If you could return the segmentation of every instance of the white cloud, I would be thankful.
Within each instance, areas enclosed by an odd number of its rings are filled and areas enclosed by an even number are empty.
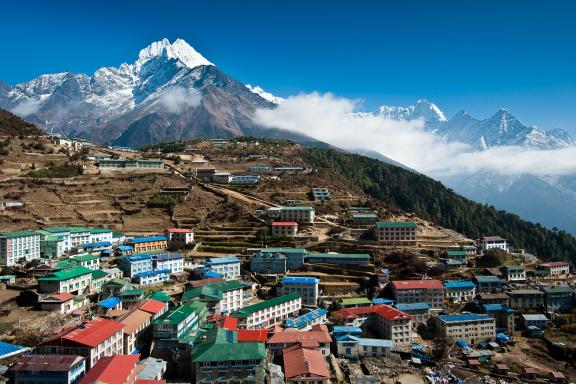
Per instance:
[[[40,108],[40,102],[32,100],[28,100],[22,102],[18,104],[13,108],[12,107],[11,112],[18,116],[23,117],[25,117],[32,114],[37,112]]]
[[[194,108],[200,105],[202,98],[201,92],[193,88],[186,88],[178,86],[169,89],[159,98],[159,102],[171,113],[181,113],[187,108]]]
[[[403,122],[394,121],[375,116],[359,118],[352,115],[359,102],[328,94],[311,93],[289,97],[275,109],[258,109],[253,119],[256,123],[266,127],[283,129],[298,132],[345,149],[365,149],[378,152],[407,166],[434,177],[462,174],[471,174],[483,171],[495,172],[505,175],[511,175],[527,173],[537,175],[562,175],[576,173],[576,147],[555,150],[539,151],[516,147],[500,147],[482,151],[476,150],[466,144],[455,142],[445,143],[436,135],[424,131],[422,121],[418,120]]]

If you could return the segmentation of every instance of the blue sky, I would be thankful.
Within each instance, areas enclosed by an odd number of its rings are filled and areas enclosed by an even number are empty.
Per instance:
[[[154,40],[183,38],[226,73],[246,83],[256,84],[280,96],[312,91],[329,92],[350,98],[363,100],[366,110],[382,104],[408,104],[419,98],[426,98],[438,104],[450,116],[462,108],[479,117],[487,117],[501,107],[507,107],[526,123],[534,123],[545,128],[564,127],[576,134],[576,25],[573,21],[576,10],[576,2],[570,1],[391,1],[189,1],[29,1],[21,0],[2,4],[0,79],[12,84],[30,79],[42,73],[67,71],[91,73],[99,67],[134,61],[139,50]]]

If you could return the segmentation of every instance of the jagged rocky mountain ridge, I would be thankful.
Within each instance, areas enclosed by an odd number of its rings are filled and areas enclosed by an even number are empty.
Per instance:
[[[62,132],[69,135],[85,137],[100,143],[113,143],[135,147],[147,143],[203,137],[227,137],[243,135],[277,136],[281,134],[275,130],[265,130],[254,125],[251,116],[256,108],[272,108],[282,99],[265,92],[262,88],[247,86],[223,73],[183,40],[178,39],[171,43],[166,39],[153,43],[141,50],[136,61],[131,64],[122,64],[118,67],[106,67],[98,69],[92,76],[67,72],[63,73],[42,75],[30,81],[12,86],[0,83],[0,107],[14,112],[48,131]],[[281,133],[290,138],[298,140],[308,139],[292,133]]]

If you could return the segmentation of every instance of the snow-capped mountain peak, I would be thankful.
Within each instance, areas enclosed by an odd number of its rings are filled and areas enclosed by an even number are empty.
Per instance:
[[[162,40],[154,42],[139,52],[138,59],[135,65],[142,65],[152,59],[159,57],[165,57],[169,59],[174,59],[178,60],[188,68],[194,68],[201,65],[214,65],[204,57],[191,46],[184,39],[177,39],[171,44],[167,38],[162,39]]]
[[[263,98],[264,99],[278,105],[285,101],[285,99],[281,97],[276,96],[270,93],[265,91],[264,89],[259,86],[253,86],[249,84],[246,84],[246,86],[251,92],[256,94]]]

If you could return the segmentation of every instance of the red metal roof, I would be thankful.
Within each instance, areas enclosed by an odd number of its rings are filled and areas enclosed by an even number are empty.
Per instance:
[[[72,344],[78,344],[88,346],[94,348],[124,328],[124,324],[115,321],[102,318],[97,318],[89,322],[84,323],[79,326],[65,331],[53,338],[41,344],[42,345],[62,345],[69,341]]]
[[[333,313],[338,317],[350,320],[364,315],[371,314],[375,314],[383,317],[389,320],[400,320],[407,319],[411,318],[411,316],[397,309],[387,305],[375,305],[367,307],[348,308],[339,310]]]
[[[487,236],[489,237],[484,237],[480,240],[485,241],[505,241],[506,239],[499,236]]]
[[[283,351],[283,356],[285,376],[287,381],[294,379],[296,379],[301,376],[306,377],[306,381],[317,380],[325,380],[330,379],[330,375],[326,361],[319,350],[303,348],[288,348]]]
[[[138,308],[141,310],[154,314],[156,314],[160,312],[164,309],[165,305],[165,303],[152,299],[147,299],[141,303]]]
[[[237,330],[238,320],[238,318],[235,318],[227,316],[224,319],[223,324],[223,328],[230,330]]]
[[[171,233],[190,233],[194,231],[190,229],[180,228],[170,228],[165,230],[165,231]]]
[[[383,305],[378,308],[377,308],[375,312],[376,314],[389,320],[404,320],[409,319],[412,317],[411,316],[395,308],[391,307],[387,305]]]
[[[297,222],[274,222],[273,221],[272,226],[296,226],[298,225]]]
[[[259,342],[263,343],[267,341],[268,334],[266,329],[260,329],[256,330],[237,330],[237,342]]]
[[[295,331],[284,331],[282,332],[274,333],[269,339],[267,343],[270,344],[297,344],[306,343],[310,341],[314,341],[318,343],[330,343],[332,339],[328,331],[309,331],[305,332]]]
[[[77,364],[85,358],[73,355],[25,355],[27,356],[22,356],[8,369],[11,371],[41,371],[62,372],[66,372],[72,369]]]
[[[443,284],[438,280],[402,280],[400,281],[392,281],[391,283],[393,287],[397,290],[408,289],[444,289]]]
[[[54,298],[63,302],[68,301],[76,297],[76,295],[69,293],[61,293],[57,294],[53,294],[48,296],[50,298]]]
[[[540,266],[547,267],[556,267],[565,266],[569,266],[569,263],[560,261],[555,261],[557,262],[549,262],[540,264]]]
[[[140,355],[138,353],[133,355],[119,355],[104,357],[99,360],[87,373],[78,384],[90,384],[99,383],[112,384],[132,384],[138,371],[137,363]]]

